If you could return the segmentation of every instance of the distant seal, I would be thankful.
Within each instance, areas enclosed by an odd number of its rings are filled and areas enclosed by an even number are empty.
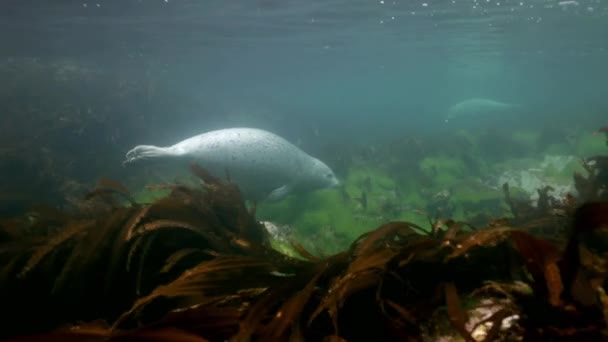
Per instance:
[[[276,201],[291,193],[300,193],[325,188],[334,187],[340,184],[331,168],[318,159],[309,155],[283,138],[270,132],[254,128],[227,128],[203,133],[184,140],[168,147],[160,147],[149,145],[139,145],[127,152],[125,164],[141,159],[174,157],[196,162],[215,175],[223,175],[227,173],[238,186],[246,199]]]
[[[446,123],[452,120],[468,117],[469,118],[478,118],[482,115],[506,113],[507,112],[522,107],[521,105],[505,103],[485,98],[472,98],[457,103],[449,108],[445,120]]]

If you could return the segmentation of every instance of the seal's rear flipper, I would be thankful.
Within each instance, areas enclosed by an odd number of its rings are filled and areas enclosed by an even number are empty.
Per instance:
[[[284,198],[288,195],[290,191],[290,187],[288,185],[284,185],[271,191],[267,198],[267,201],[278,201]]]
[[[166,148],[149,145],[138,145],[132,149],[127,152],[125,161],[123,161],[123,166],[127,164],[135,161],[141,159],[172,156],[174,155],[170,150]]]

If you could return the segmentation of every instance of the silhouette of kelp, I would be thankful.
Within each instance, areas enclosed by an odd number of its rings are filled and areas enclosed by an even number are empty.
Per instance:
[[[325,258],[317,257],[296,246],[303,259],[290,258],[270,248],[267,233],[244,204],[237,187],[193,165],[192,171],[205,183],[198,190],[176,185],[168,196],[146,206],[133,202],[123,186],[104,180],[88,199],[106,203],[102,210],[79,216],[55,213],[52,220],[42,214],[0,222],[5,237],[0,246],[0,293],[4,314],[2,336],[15,341],[341,341],[434,341],[442,337],[459,335],[467,341],[526,340],[558,340],[589,341],[607,338],[608,298],[605,292],[608,270],[606,266],[608,205],[594,196],[593,201],[577,206],[573,198],[562,202],[523,207],[508,198],[515,218],[495,220],[484,229],[473,229],[465,223],[448,220],[431,221],[431,231],[408,222],[390,222],[361,236],[344,252]],[[600,177],[586,179],[601,189]],[[50,235],[46,226],[62,227]],[[529,229],[544,227],[538,235]]]

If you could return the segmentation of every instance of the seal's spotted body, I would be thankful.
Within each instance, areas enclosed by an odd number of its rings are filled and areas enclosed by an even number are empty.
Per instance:
[[[519,109],[523,106],[520,105],[505,103],[483,98],[473,98],[459,102],[448,109],[448,113],[445,119],[445,122],[468,117],[476,120],[483,116],[491,114],[499,114],[507,112],[514,109]]]
[[[292,192],[304,192],[327,187],[337,186],[339,183],[331,169],[321,161],[307,154],[286,140],[274,134],[263,130],[252,128],[232,128],[208,132],[189,138],[169,147],[159,147],[147,145],[138,145],[127,153],[126,163],[141,159],[167,157],[176,157],[193,160],[216,175],[223,175],[227,172],[230,176],[231,180],[238,184],[246,198],[258,200],[264,199],[277,200]]]

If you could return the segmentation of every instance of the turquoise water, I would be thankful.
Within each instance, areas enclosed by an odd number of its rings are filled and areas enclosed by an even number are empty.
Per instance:
[[[606,83],[608,76],[608,4],[598,0],[562,1],[529,0],[513,1],[480,0],[426,1],[204,1],[99,1],[5,1],[1,12],[2,58],[25,56],[68,58],[80,63],[94,63],[97,67],[158,79],[181,96],[179,136],[187,136],[189,127],[194,131],[240,123],[254,123],[292,134],[294,120],[301,129],[333,135],[336,128],[344,125],[369,135],[423,128],[432,134],[450,105],[469,97],[484,97],[532,106],[534,120],[579,120],[581,115],[590,116],[590,126],[606,116]],[[165,113],[166,118],[177,113]]]
[[[394,163],[415,171],[423,156],[444,154],[479,164],[484,157],[496,162],[537,153],[570,155],[596,153],[602,146],[601,136],[591,137],[591,132],[608,123],[608,3],[597,0],[563,1],[526,0],[514,1],[481,0],[425,1],[314,1],[242,0],[238,1],[136,0],[59,1],[9,0],[0,4],[0,72],[4,81],[0,89],[0,143],[8,155],[0,170],[17,188],[52,189],[55,194],[75,187],[72,180],[87,184],[102,176],[139,186],[150,181],[173,179],[161,166],[122,169],[124,154],[137,144],[169,145],[203,131],[236,126],[252,126],[271,130],[326,161],[345,179],[354,159],[373,164]],[[444,122],[451,107],[473,97],[519,105],[521,110],[504,111],[478,110],[475,114]],[[32,177],[40,177],[41,186],[31,181]],[[537,138],[550,147],[532,143]],[[467,143],[472,139],[477,141],[472,149]],[[462,161],[437,162],[451,165]]]

